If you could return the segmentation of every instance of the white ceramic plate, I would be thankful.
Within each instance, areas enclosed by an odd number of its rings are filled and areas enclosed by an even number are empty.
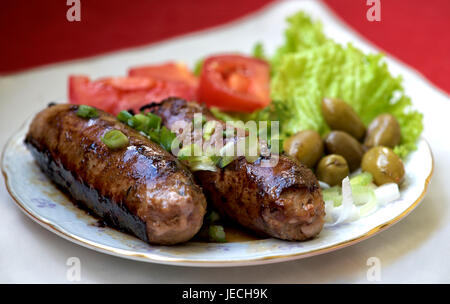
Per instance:
[[[42,173],[23,143],[28,124],[25,124],[6,144],[2,158],[2,169],[8,190],[20,208],[35,221],[51,231],[69,240],[89,248],[106,253],[137,260],[167,264],[201,266],[229,266],[259,264],[297,259],[332,251],[365,239],[388,227],[405,216],[418,205],[424,196],[433,171],[433,158],[429,147],[425,140],[420,140],[417,151],[411,154],[405,165],[406,177],[401,189],[401,198],[379,209],[374,213],[357,221],[324,229],[317,238],[306,242],[289,242],[273,239],[252,240],[220,244],[214,243],[189,242],[183,245],[171,246],[159,246],[149,245],[136,238],[107,227],[98,227],[96,219],[73,205],[69,198],[59,191],[46,176]]]
[[[251,265],[291,260],[329,252],[361,241],[385,229],[404,217],[418,205],[424,196],[433,171],[433,158],[429,147],[425,140],[421,139],[418,146],[418,150],[411,154],[406,163],[406,179],[401,189],[401,198],[381,208],[369,216],[354,222],[323,230],[316,239],[305,242],[287,242],[275,239],[253,240],[220,244],[193,242],[176,246],[151,246],[131,236],[106,227],[98,227],[95,219],[79,209],[43,175],[22,142],[28,125],[24,125],[6,144],[2,158],[2,168],[7,188],[19,207],[31,218],[49,230],[69,240],[86,247],[105,253],[136,260],[166,264],[198,266],[228,266]],[[344,27],[325,10],[323,6],[312,1],[279,3],[243,22],[234,24],[227,28],[203,32],[166,42],[144,50],[129,51],[93,62],[91,66],[105,66],[92,72],[93,78],[100,69],[108,75],[123,74],[122,68],[146,62],[150,53],[155,62],[177,58],[191,64],[202,55],[223,51],[240,49],[247,52],[257,40],[263,41],[269,52],[281,43],[282,37],[280,33],[285,26],[284,18],[299,9],[303,9],[323,22],[325,31],[329,36],[342,43],[351,41],[366,51],[374,50],[352,32]],[[414,72],[387,58],[394,71],[415,76]],[[230,49],[230,43],[222,43],[235,35],[238,26],[240,36],[235,46]],[[110,61],[118,62],[111,66]]]

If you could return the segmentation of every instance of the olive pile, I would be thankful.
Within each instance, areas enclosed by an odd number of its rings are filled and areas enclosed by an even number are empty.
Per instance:
[[[318,179],[332,186],[340,184],[342,180],[352,172],[359,168],[373,175],[374,181],[377,185],[389,183],[401,183],[405,174],[402,160],[391,150],[400,143],[401,137],[400,126],[395,117],[389,114],[382,114],[376,117],[370,124],[367,129],[351,106],[339,99],[325,98],[322,103],[322,114],[331,131],[322,139],[318,132],[311,130],[304,130],[297,133],[286,140],[283,147],[286,154],[294,157],[310,168],[315,169]]]

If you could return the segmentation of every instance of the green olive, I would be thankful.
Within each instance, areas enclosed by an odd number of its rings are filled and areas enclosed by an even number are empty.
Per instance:
[[[336,154],[332,154],[324,157],[320,160],[317,166],[316,171],[316,175],[319,180],[324,182],[331,186],[339,185],[345,177],[349,175],[349,168],[347,162],[344,157]]]
[[[372,148],[366,152],[362,160],[362,170],[371,173],[373,176],[375,184],[379,186],[388,183],[395,183],[400,184],[404,177],[405,172],[403,163],[399,156],[394,153],[392,149],[385,147],[380,146]]]
[[[284,141],[283,147],[285,152],[289,155],[294,157],[304,164],[310,168],[315,168],[314,167],[323,154],[324,150],[324,145],[319,133],[313,130],[304,130],[297,133]]]
[[[351,135],[358,140],[362,139],[365,133],[366,129],[364,125],[359,117],[350,105],[340,99],[324,98],[322,102],[322,112],[325,120],[329,127],[333,130],[338,130],[346,132]]]
[[[347,133],[340,131],[331,131],[325,138],[325,145],[327,154],[337,154],[343,156],[346,160],[348,164],[350,171],[352,172],[360,167],[361,161],[364,151],[362,145],[353,137]]]
[[[367,147],[384,146],[392,148],[399,144],[401,139],[401,133],[400,126],[397,120],[393,115],[389,114],[381,114],[374,119],[370,124],[368,128],[366,137],[364,143]]]

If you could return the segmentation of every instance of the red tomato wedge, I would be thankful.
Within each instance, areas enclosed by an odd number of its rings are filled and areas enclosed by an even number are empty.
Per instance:
[[[131,68],[128,73],[129,76],[147,77],[158,80],[173,82],[181,82],[194,87],[198,86],[198,81],[197,77],[193,74],[185,64],[179,63],[170,62],[165,64],[157,65],[149,65]]]
[[[199,101],[206,103],[209,106],[215,106],[223,110],[249,112],[266,107],[270,102],[270,93],[269,89],[270,75],[269,65],[264,61],[255,58],[238,55],[219,55],[207,58],[204,62],[201,73],[198,94]]]
[[[69,76],[69,102],[75,104],[83,104],[97,107],[105,111],[109,112],[113,112],[113,110],[117,105],[119,98],[118,94],[116,89],[104,81],[91,82],[90,78],[86,76]]]
[[[131,109],[137,113],[140,107],[152,102],[159,102],[168,97],[179,97],[188,100],[196,100],[196,89],[182,82],[174,82],[155,80],[148,77],[114,77],[104,78],[92,81],[86,76],[69,76],[69,102],[73,104],[81,104],[93,106],[113,114],[117,114],[122,110],[127,110]]]

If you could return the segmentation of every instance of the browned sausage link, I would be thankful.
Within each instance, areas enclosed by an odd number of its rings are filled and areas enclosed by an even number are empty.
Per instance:
[[[115,117],[100,111],[98,118],[84,119],[76,115],[77,106],[63,104],[52,106],[38,113],[31,124],[25,142],[43,171],[59,186],[65,190],[80,204],[104,219],[109,224],[133,234],[146,242],[158,244],[173,244],[187,241],[197,233],[201,226],[206,207],[206,200],[201,190],[194,182],[194,178],[190,172],[170,154],[132,129],[117,121]],[[129,139],[128,147],[117,150],[110,150],[100,139],[108,130],[117,129],[123,132]]]
[[[219,172],[198,171],[194,174],[203,188],[208,199],[221,213],[238,222],[246,227],[263,234],[287,240],[305,240],[316,236],[322,229],[324,222],[324,204],[318,181],[310,169],[286,156],[281,155],[277,164],[273,167],[263,167],[260,159],[254,163],[249,163],[242,157],[234,161]],[[151,107],[151,111],[161,117],[164,125],[169,128],[179,120],[187,122],[192,121],[194,113],[202,113],[209,120],[215,119],[209,110],[198,104],[178,99],[172,98]]]

